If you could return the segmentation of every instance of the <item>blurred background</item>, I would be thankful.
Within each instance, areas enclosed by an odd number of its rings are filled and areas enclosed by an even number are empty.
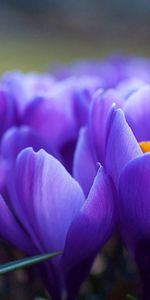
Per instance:
[[[81,1],[69,0],[64,1],[58,0],[0,0],[0,71],[1,73],[9,69],[23,69],[24,71],[37,70],[44,70],[50,62],[58,61],[65,62],[69,62],[75,59],[82,58],[101,57],[113,52],[130,53],[141,55],[149,55],[150,33],[150,0],[128,0],[124,1],[114,0],[79,0]]]

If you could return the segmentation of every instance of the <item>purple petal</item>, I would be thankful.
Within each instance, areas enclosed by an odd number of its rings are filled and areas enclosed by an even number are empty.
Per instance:
[[[108,90],[107,92],[102,93],[102,91],[97,91],[95,95],[94,100],[91,106],[91,110],[89,114],[89,127],[90,137],[93,142],[98,160],[99,162],[104,163],[105,157],[106,136],[107,123],[113,103],[115,103],[119,106],[121,106],[121,100],[119,100],[116,93],[112,90]]]
[[[63,249],[67,232],[70,225],[83,203],[84,199],[83,193],[77,182],[75,181],[60,163],[53,157],[48,154],[42,149],[37,154],[31,149],[26,149],[20,153],[17,159],[15,173],[16,171],[15,185],[16,183],[17,196],[14,203],[18,216],[31,235],[35,243],[43,249],[47,251],[54,251]]]
[[[125,113],[126,119],[134,134],[138,141],[145,141],[150,140],[150,124],[149,120],[150,112],[150,86],[147,85],[140,89],[136,92],[131,95],[126,102],[123,109]]]
[[[59,146],[66,142],[70,139],[73,139],[76,134],[76,126],[70,102],[65,103],[60,99],[53,98],[49,99],[41,98],[37,98],[29,104],[25,112],[23,119],[23,123],[29,126],[34,129],[37,134],[42,138],[53,145]]]
[[[101,87],[114,87],[120,78],[119,74],[118,73],[118,68],[115,68],[112,63],[107,60],[102,61],[102,60],[85,60],[77,62],[76,62],[69,66],[69,68],[67,67],[63,68],[62,66],[56,69],[56,75],[58,79],[61,79],[66,78],[70,76],[76,76],[79,78],[83,76],[91,76],[91,77],[95,76],[100,78],[102,82]]]
[[[49,75],[45,74],[31,73],[25,74],[19,71],[14,71],[16,72],[9,72],[4,75],[2,79],[2,83],[3,85],[6,89],[12,96],[15,100],[20,117],[21,116],[29,102],[36,97],[42,95],[46,95],[54,83],[54,79]]]
[[[95,179],[87,199],[84,204],[79,213],[73,222],[70,228],[67,236],[65,248],[64,253],[62,257],[62,261],[63,271],[66,275],[66,282],[68,293],[68,299],[74,299],[80,285],[87,274],[96,255],[100,249],[104,244],[107,240],[112,232],[114,227],[114,212],[113,197],[112,186],[110,181],[108,177],[104,172],[103,168],[100,168]]]
[[[95,176],[97,171],[97,162],[93,152],[92,151],[87,128],[81,128],[80,133],[77,144],[74,156],[73,170],[73,174],[75,178],[80,184],[86,196],[87,196],[92,185]]]
[[[119,95],[122,99],[127,100],[128,100],[128,99],[131,95],[137,91],[143,86],[145,85],[145,82],[142,80],[138,78],[134,77],[129,77],[129,78],[124,80],[120,82],[119,83],[116,88]]]
[[[26,85],[26,78],[24,74],[18,71],[14,72],[10,72],[5,74],[3,78],[3,84],[4,86],[9,92],[15,100],[19,114],[22,113],[23,110],[25,106],[28,102],[30,98],[29,96],[30,92],[30,89],[28,85]]]
[[[88,113],[90,104],[94,94],[96,90],[102,87],[102,83],[99,77],[92,76],[83,76],[79,78],[76,78],[76,85],[74,89],[73,95],[74,101],[75,112],[79,128],[86,125],[88,118]]]
[[[1,213],[0,220],[0,236],[5,240],[6,240],[15,246],[22,250],[26,253],[31,254],[29,253],[33,253],[34,249],[34,247],[31,240],[30,240],[28,235],[26,234],[17,221],[15,217],[9,209],[7,205],[1,195],[0,196],[0,209]]]
[[[150,210],[150,186],[149,182],[150,168],[150,154],[144,154],[144,155],[134,160],[127,165],[124,170],[121,176],[119,188],[120,192],[120,197],[118,202],[118,206],[119,210],[118,212],[120,225],[122,233],[127,245],[134,255],[140,272],[142,284],[143,294],[143,299],[149,299],[150,295],[149,285],[150,279],[149,271],[150,269]]]
[[[150,171],[150,154],[145,154],[140,157],[128,163],[124,170],[120,178],[119,187],[120,194],[120,198],[118,202],[119,210],[120,222],[121,222],[125,237],[130,247],[135,250],[136,244],[138,240],[149,239],[150,227],[150,203],[149,205],[150,193],[149,177]]]
[[[15,195],[14,174],[14,167],[16,159],[17,156],[20,151],[27,147],[32,146],[35,151],[38,151],[39,149],[44,147],[46,149],[50,152],[52,153],[54,151],[51,151],[49,147],[45,144],[45,141],[44,141],[37,136],[32,129],[28,127],[23,126],[18,128],[14,127],[6,131],[6,132],[3,136],[0,149],[1,161],[5,161],[4,162],[0,167],[1,173],[2,187],[2,191],[8,194],[10,193],[10,194],[14,193]],[[7,196],[6,199],[7,203],[11,209],[15,212],[11,199],[12,198]]]
[[[4,132],[10,127],[16,124],[17,122],[17,115],[16,108],[14,100],[10,95],[10,94],[5,91],[0,90],[0,138]]]
[[[2,139],[0,149],[1,155],[11,166],[15,161],[17,156],[20,151],[27,147],[33,147],[34,150],[37,151],[41,148],[43,148],[49,152],[54,154],[54,151],[50,148],[48,144],[47,144],[30,128],[26,126],[23,126],[18,128],[16,127],[10,128],[12,129],[7,130]]]
[[[74,155],[76,147],[76,142],[77,144],[76,140],[70,140],[70,141],[64,144],[60,149],[56,155],[54,155],[60,162],[61,160],[61,162],[70,174],[72,174],[73,164]]]
[[[6,160],[1,157],[0,160],[0,192],[1,194],[4,190],[8,175],[10,166],[9,165],[9,164]]]
[[[78,126],[79,128],[86,125],[88,120],[88,115],[90,103],[92,98],[90,94],[88,89],[84,89],[79,92],[75,91],[74,94],[74,98],[75,108],[75,112],[78,122]]]
[[[114,110],[112,111],[112,115],[110,119],[110,123],[108,127],[107,139],[106,154],[106,167],[108,174],[110,174],[113,179],[115,183],[116,187],[118,187],[118,181],[123,168],[129,161],[137,157],[142,154],[142,152],[139,145],[136,140],[132,132],[125,119],[123,112],[119,109],[118,110]]]

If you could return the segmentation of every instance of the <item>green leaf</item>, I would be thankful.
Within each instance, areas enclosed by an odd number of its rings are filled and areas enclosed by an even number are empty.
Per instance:
[[[127,294],[126,297],[127,300],[139,300],[137,298],[129,294]]]
[[[32,257],[28,257],[18,260],[13,261],[8,263],[2,264],[0,266],[0,275],[2,275],[9,272],[14,271],[18,269],[19,269],[33,265],[52,258],[57,256],[61,254],[63,252],[61,251],[57,252],[51,253],[37,255]]]

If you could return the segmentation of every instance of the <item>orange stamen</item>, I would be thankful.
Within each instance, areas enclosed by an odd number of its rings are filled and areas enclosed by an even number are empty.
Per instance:
[[[144,142],[140,142],[139,144],[141,148],[141,150],[144,152],[142,153],[150,152],[150,141],[142,141]]]

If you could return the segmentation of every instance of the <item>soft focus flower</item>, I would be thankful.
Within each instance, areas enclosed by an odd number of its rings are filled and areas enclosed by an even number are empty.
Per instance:
[[[149,71],[150,65],[150,61],[148,58],[132,56],[114,55],[101,60],[91,60],[79,61],[72,64],[68,67],[61,65],[55,66],[51,69],[55,75],[59,80],[73,76],[77,76],[79,77],[85,75],[101,77],[103,85],[106,89],[111,88],[116,88],[119,83],[134,78],[136,78],[147,83],[150,83],[150,76]]]
[[[40,140],[40,148],[42,143],[45,150],[59,158],[66,167],[71,170],[72,155],[78,134],[79,128],[86,123],[89,104],[96,89],[101,87],[101,79],[96,77],[82,76],[79,81],[75,76],[60,82],[53,79],[51,75],[45,74],[41,75],[35,74],[24,75],[18,72],[7,74],[2,78],[0,88],[0,100],[2,104],[0,107],[0,114],[1,118],[0,123],[1,130],[0,137],[2,137],[6,130],[10,128],[15,127],[22,131],[22,126],[28,126],[32,135],[37,136],[37,145]],[[35,146],[29,143],[27,146]]]

